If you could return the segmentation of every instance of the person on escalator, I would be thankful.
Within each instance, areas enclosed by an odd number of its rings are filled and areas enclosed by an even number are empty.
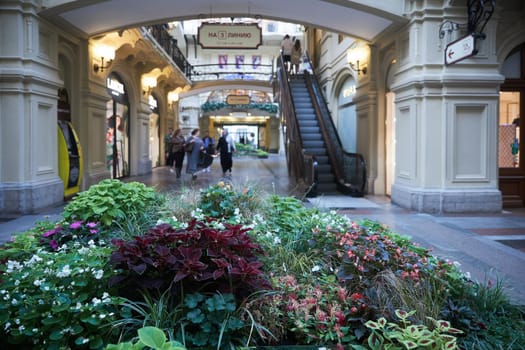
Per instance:
[[[295,74],[295,75],[299,74],[300,65],[302,56],[303,54],[301,44],[299,39],[296,39],[292,48],[291,53],[291,63],[292,67],[291,70],[291,74]]]
[[[283,57],[283,62],[285,66],[288,73],[289,75],[291,68],[291,55],[292,51],[293,43],[288,34],[286,34],[281,44],[281,49]]]

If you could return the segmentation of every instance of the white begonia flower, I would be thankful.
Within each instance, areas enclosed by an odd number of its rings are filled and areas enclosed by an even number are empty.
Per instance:
[[[57,277],[62,278],[67,277],[71,274],[71,270],[69,265],[65,265],[56,275]]]
[[[280,244],[281,242],[281,241],[280,237],[275,237],[274,240],[274,244]]]
[[[20,285],[20,281],[19,280],[15,280],[14,286],[15,285],[16,286]]]
[[[4,330],[8,330],[11,326],[11,323],[10,322],[6,322],[6,324],[4,326]]]
[[[96,306],[101,303],[101,300],[95,297],[92,299],[93,306]]]
[[[104,273],[104,271],[102,270],[96,270],[98,271],[94,271],[93,274],[95,278],[96,279],[98,280],[102,278]]]
[[[18,300],[14,298],[11,300],[11,304],[15,306],[18,304]]]
[[[88,246],[91,248],[95,247],[95,242],[93,240],[89,240],[91,241],[88,241]]]
[[[11,273],[14,271],[20,270],[22,267],[22,266],[18,261],[8,260],[7,265],[6,273]]]
[[[85,254],[89,253],[90,249],[89,251],[89,248],[85,247],[81,247],[83,248],[78,249],[78,253],[81,254]]]
[[[314,272],[320,271],[321,269],[322,268],[318,265],[315,265],[312,269],[311,271]]]
[[[32,256],[30,260],[26,261],[24,264],[25,266],[29,266],[29,267],[34,265],[42,261],[43,259],[39,256],[35,254],[35,255]]]

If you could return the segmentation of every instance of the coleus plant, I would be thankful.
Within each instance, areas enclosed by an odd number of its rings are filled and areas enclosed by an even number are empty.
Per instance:
[[[211,218],[207,221],[191,220],[186,228],[176,229],[167,224],[161,224],[151,229],[142,236],[137,236],[130,240],[114,240],[113,244],[118,248],[111,255],[110,262],[123,272],[112,279],[111,283],[116,285],[131,298],[133,293],[143,290],[162,292],[170,287],[174,295],[198,292],[212,292],[231,293],[242,299],[254,291],[268,289],[270,285],[261,269],[262,264],[257,258],[263,252],[259,245],[255,244],[247,234],[248,230],[240,225],[214,225]]]

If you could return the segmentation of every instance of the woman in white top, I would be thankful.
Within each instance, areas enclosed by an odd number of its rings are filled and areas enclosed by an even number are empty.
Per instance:
[[[299,39],[296,39],[291,51],[291,57],[292,71],[291,69],[292,74],[299,74],[299,69],[301,61],[302,54],[302,50],[301,46],[300,41]]]

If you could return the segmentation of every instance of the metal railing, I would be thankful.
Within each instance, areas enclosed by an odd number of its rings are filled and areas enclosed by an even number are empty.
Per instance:
[[[316,76],[305,69],[304,76],[307,87],[311,97],[313,106],[317,116],[322,134],[326,144],[330,161],[333,167],[339,189],[345,193],[355,196],[363,196],[366,190],[367,180],[367,172],[365,158],[360,154],[347,152],[343,149],[339,134],[332,120],[328,106]],[[307,55],[307,65],[312,66]]]
[[[317,196],[318,170],[318,163],[315,155],[307,153],[304,149],[296,114],[290,86],[288,80],[288,75],[281,56],[278,60],[277,69],[277,79],[276,90],[274,94],[280,104],[280,111],[282,118],[285,143],[285,148],[289,173],[298,181],[302,181],[306,187],[306,196]]]
[[[187,60],[185,56],[180,49],[177,44],[177,40],[172,37],[169,33],[164,25],[152,25],[143,27],[144,30],[151,35],[151,36],[160,46],[186,76],[186,77],[190,78],[192,66]]]
[[[193,81],[218,80],[250,80],[271,81],[274,77],[274,64],[242,64],[232,63],[230,64],[226,63],[222,64],[216,63],[218,64],[209,64],[193,65],[188,77]]]

